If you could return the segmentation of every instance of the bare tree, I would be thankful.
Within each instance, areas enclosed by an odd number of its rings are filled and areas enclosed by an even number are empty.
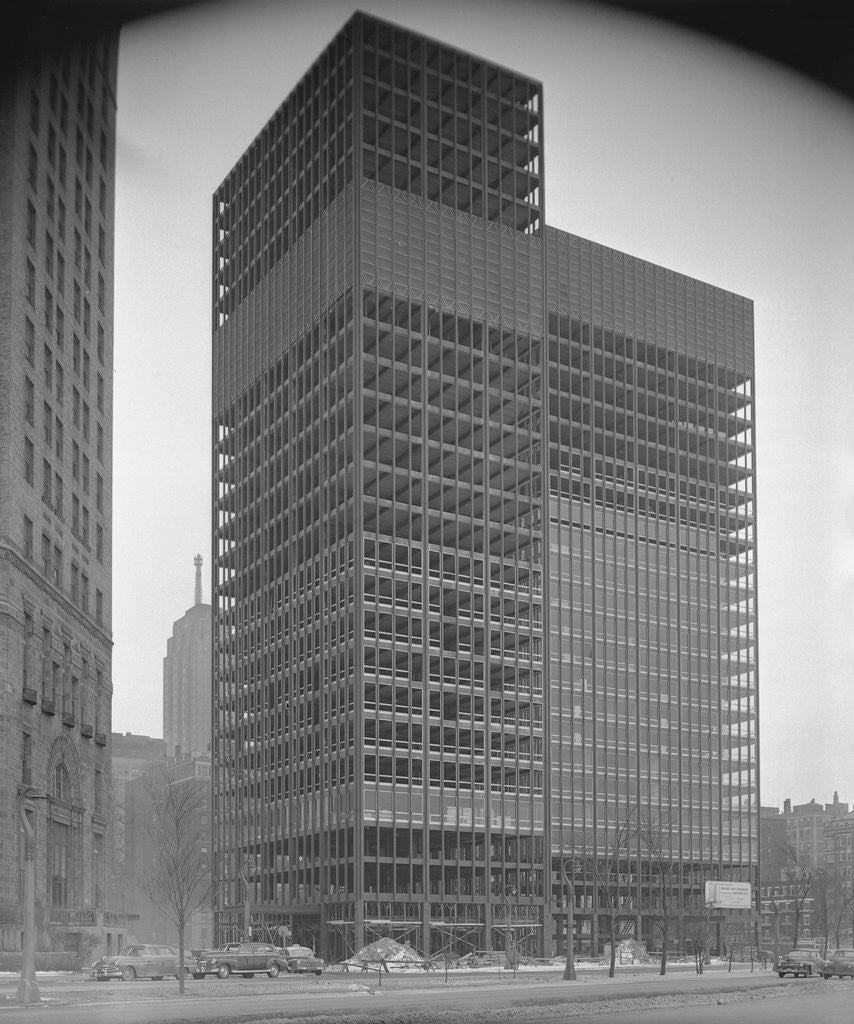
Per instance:
[[[797,948],[801,924],[804,914],[805,904],[811,888],[812,881],[809,861],[799,856],[794,846],[787,845],[787,865],[784,870],[792,897],[794,917],[793,928],[793,948]]]
[[[711,936],[712,926],[708,907],[704,907],[702,914],[688,919],[687,933],[694,955],[696,973],[702,974],[708,953],[708,948]]]
[[[183,995],[186,972],[184,949],[186,928],[193,912],[211,899],[212,873],[210,861],[202,852],[209,844],[208,828],[202,824],[209,783],[195,778],[177,778],[168,770],[147,775],[146,792],[151,805],[147,831],[152,844],[152,859],[142,889],[149,897],[175,924],[178,934],[179,965],[178,969],[179,991]]]
[[[605,840],[601,849],[588,853],[586,860],[596,888],[598,908],[605,909],[609,925],[610,953],[609,978],[615,977],[616,951],[618,936],[617,919],[625,904],[624,878],[628,873],[629,850],[628,846],[635,809],[630,807],[623,822],[615,820],[613,825],[605,824]]]
[[[655,922],[658,928],[662,944],[660,975],[665,975],[666,971],[668,945],[671,921],[678,916],[681,905],[679,898],[674,897],[674,882],[680,874],[680,866],[666,851],[667,842],[672,830],[663,827],[660,819],[643,818],[638,821],[637,831],[642,861],[648,863],[651,889],[655,887],[655,899],[650,892],[650,908],[653,912],[649,915]]]
[[[842,922],[847,910],[854,905],[854,894],[851,883],[836,872],[829,872],[821,868],[817,874],[816,882],[818,909],[818,921],[821,933],[824,939],[824,956],[830,944],[831,935],[835,940],[835,948],[840,948],[841,941]]]

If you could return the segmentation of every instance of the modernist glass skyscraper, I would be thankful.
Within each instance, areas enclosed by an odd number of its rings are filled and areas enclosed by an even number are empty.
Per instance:
[[[539,82],[359,13],[343,29],[254,141],[214,196],[214,787],[220,935],[240,927],[247,899],[255,927],[286,925],[334,957],[382,933],[409,939],[424,952],[515,945],[535,953],[565,948],[567,876],[573,881],[577,943],[597,949],[603,938],[596,876],[619,822],[635,822],[610,871],[620,889],[621,930],[649,938],[658,889],[636,823],[658,830],[683,914],[701,912],[704,880],[755,878],[757,820],[752,422],[752,305],[741,298],[543,225],[542,90]]]

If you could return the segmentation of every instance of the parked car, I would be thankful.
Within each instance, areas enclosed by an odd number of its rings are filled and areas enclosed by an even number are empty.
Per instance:
[[[119,954],[104,957],[91,965],[90,976],[98,981],[108,981],[112,979],[132,981],[138,978],[150,978],[154,980],[161,980],[168,975],[179,979],[179,951],[173,946],[147,944],[138,944],[125,947]],[[200,978],[198,963],[190,951],[184,951],[184,965],[185,977],[190,974]]]
[[[321,958],[316,956],[310,948],[302,946],[294,945],[283,948],[283,954],[286,960],[286,968],[291,973],[314,973],[320,976],[325,968],[325,961]]]
[[[231,942],[217,950],[201,950],[198,960],[199,968],[204,974],[214,973],[221,979],[227,978],[232,974],[240,974],[246,978],[250,978],[256,973],[265,973],[273,979],[283,970],[287,969],[286,960],[281,951],[268,942]]]
[[[854,948],[840,948],[828,953],[828,956],[821,972],[824,979],[828,979],[837,974],[840,978],[847,976],[854,978]]]
[[[791,973],[794,977],[818,975],[822,974],[826,962],[817,951],[810,949],[794,949],[789,953],[781,956],[777,964],[777,972],[780,978]]]

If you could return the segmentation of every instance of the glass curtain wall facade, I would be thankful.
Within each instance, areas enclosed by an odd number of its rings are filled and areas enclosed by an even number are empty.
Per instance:
[[[574,687],[572,654],[548,684],[548,621],[561,622],[559,559],[561,500],[560,466],[591,439],[562,434],[573,400],[561,393],[549,427],[549,388],[569,386],[547,344],[576,300],[563,268],[550,276],[542,211],[541,88],[537,82],[372,18],[354,16],[255,140],[214,196],[214,786],[219,938],[229,938],[247,925],[272,934],[281,924],[336,958],[384,933],[428,951],[515,946],[535,953],[551,947],[561,923],[553,901],[564,831],[553,840],[550,814],[564,809],[557,787],[573,792],[563,723],[561,686]],[[572,344],[556,332],[554,349]]]
[[[568,234],[548,229],[549,585],[549,678],[552,848],[555,858],[555,897],[566,898],[566,876],[574,883],[576,948],[588,953],[610,938],[610,921],[602,921],[603,888],[619,904],[618,931],[658,946],[664,910],[672,917],[670,935],[686,940],[685,921],[703,916],[704,882],[715,879],[757,882],[758,819],[752,304],[748,300]],[[725,921],[723,935],[748,941],[749,914]],[[566,918],[561,916],[554,939],[565,943]]]

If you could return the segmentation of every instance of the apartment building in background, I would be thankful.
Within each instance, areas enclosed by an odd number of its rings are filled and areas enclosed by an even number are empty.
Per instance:
[[[782,812],[778,806],[761,808],[760,876],[761,880],[761,938],[766,944],[779,936],[791,946],[797,925],[799,939],[831,948],[850,947],[854,926],[854,817],[848,803],[840,801],[838,792],[834,792],[832,802],[821,804],[814,800],[796,805],[788,798],[784,800]]]
[[[2,656],[3,713],[0,717],[0,802],[7,811],[0,824],[0,913],[8,943],[20,942],[24,836],[19,815],[26,814],[35,834],[37,947],[82,952],[112,944],[124,923],[109,910],[110,833],[112,446],[113,344],[113,263],[117,34],[106,34],[33,59],[15,78],[5,79],[0,102],[0,475],[0,649]]]
[[[167,653],[163,660],[163,734],[169,756],[175,758],[210,755],[212,685],[211,606],[202,600],[202,555],[197,555],[194,560],[195,570],[194,603],[181,618],[175,621],[171,637],[167,638]]]
[[[215,926],[220,940],[239,934],[248,900],[253,928],[265,934],[282,925],[333,960],[383,934],[410,941],[426,954],[495,948],[546,955],[565,952],[571,898],[577,951],[597,954],[610,939],[604,895],[618,906],[618,933],[657,945],[663,883],[677,912],[671,935],[682,943],[702,915],[706,880],[758,882],[753,314],[750,300],[548,226],[544,220],[543,89],[529,77],[360,13],[341,30],[240,158],[213,198],[213,557]],[[755,912],[718,917],[713,942],[755,941]]]

